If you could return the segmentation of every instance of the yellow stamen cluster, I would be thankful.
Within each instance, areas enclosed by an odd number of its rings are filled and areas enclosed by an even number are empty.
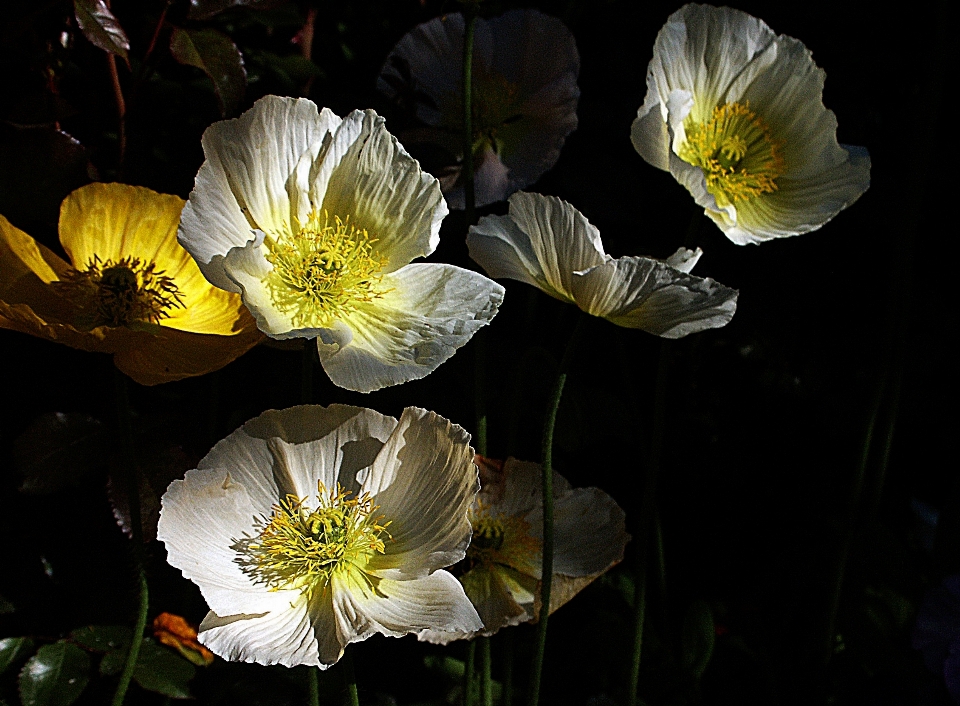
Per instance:
[[[184,307],[183,298],[173,279],[158,271],[154,262],[145,262],[135,257],[126,257],[116,261],[110,260],[102,261],[96,254],[84,270],[72,270],[54,285],[62,294],[75,302],[81,312],[81,320],[76,323],[83,328],[102,326],[120,327],[138,323],[158,324],[162,320],[169,317],[171,309]]]
[[[715,107],[709,120],[699,124],[688,117],[684,124],[686,138],[677,155],[685,161],[703,169],[708,189],[721,207],[777,190],[776,179],[784,172],[783,143],[774,138],[768,126],[747,105],[734,102]]]
[[[525,565],[541,551],[541,542],[531,534],[531,525],[521,518],[510,515],[493,514],[478,500],[476,506],[471,509],[470,515],[473,531],[472,540],[467,552],[467,559],[471,564],[484,563],[493,563],[511,566]]]
[[[257,583],[265,584],[272,590],[296,588],[307,590],[326,588],[334,575],[359,572],[359,578],[366,577],[363,570],[371,556],[385,551],[384,536],[390,537],[387,528],[391,523],[374,514],[378,508],[367,493],[354,498],[338,484],[336,490],[327,490],[322,483],[318,483],[317,508],[308,507],[307,499],[290,495],[274,506],[270,519],[264,517],[257,521],[258,536],[240,540],[233,546],[239,555],[236,561]]]
[[[385,295],[389,290],[383,287],[381,271],[388,260],[377,254],[373,246],[378,241],[364,229],[355,227],[348,220],[335,215],[332,225],[325,211],[322,226],[318,216],[313,213],[305,227],[295,234],[286,234],[266,241],[268,252],[265,258],[274,266],[264,280],[270,292],[273,303],[280,311],[290,316],[297,327],[328,328],[337,319],[355,310],[359,303],[370,302]]]

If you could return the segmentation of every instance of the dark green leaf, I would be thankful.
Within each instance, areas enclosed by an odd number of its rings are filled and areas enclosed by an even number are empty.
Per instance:
[[[236,111],[246,89],[246,73],[242,57],[236,45],[225,35],[213,29],[204,29],[196,30],[175,28],[172,35],[170,47],[172,55],[179,63],[199,68],[212,80],[222,115]]]
[[[96,652],[108,652],[116,650],[124,650],[129,643],[132,630],[127,626],[110,625],[106,626],[89,626],[77,629],[70,633],[70,638],[75,642],[86,648]]]
[[[49,413],[39,417],[14,441],[13,450],[14,464],[24,478],[20,485],[20,492],[32,494],[43,494],[79,486],[97,471],[104,467],[107,445],[101,423],[92,417],[76,413]]]
[[[119,674],[123,669],[127,655],[127,650],[117,650],[106,653],[100,663],[99,670],[102,675],[109,676],[113,676]]]
[[[196,669],[192,664],[174,652],[159,645],[147,637],[143,642],[133,677],[142,688],[174,698],[190,698],[188,683],[194,676]]]
[[[22,660],[32,651],[33,645],[33,641],[27,637],[11,637],[0,640],[0,673],[2,673],[15,664]]]
[[[705,601],[697,600],[692,603],[688,609],[684,618],[682,637],[683,659],[684,665],[692,671],[697,682],[701,678],[711,658],[714,646],[715,636],[715,627],[713,615],[710,607]]]
[[[15,612],[15,607],[12,602],[0,595],[0,615],[5,614],[9,614]]]
[[[127,59],[130,46],[129,41],[122,28],[103,0],[74,0],[75,13],[78,25],[90,42],[101,49]]]
[[[71,643],[61,641],[53,644],[44,646],[29,660],[21,671],[19,681],[21,699],[23,706],[68,706],[78,698],[89,681],[90,660],[86,652]]]

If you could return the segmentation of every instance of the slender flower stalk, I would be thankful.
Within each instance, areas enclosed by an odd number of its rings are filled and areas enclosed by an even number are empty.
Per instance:
[[[474,691],[473,689],[475,670],[476,641],[469,641],[467,648],[467,654],[465,664],[463,690],[463,702],[464,706],[473,706],[474,702]]]
[[[528,706],[536,706],[539,702],[539,695],[546,644],[546,637],[551,597],[555,541],[554,530],[554,502],[552,457],[554,428],[561,398],[576,346],[583,328],[585,316],[579,315],[573,332],[567,344],[552,392],[545,420],[542,441],[543,544],[542,553],[542,577],[540,587],[541,604],[538,622],[537,645],[531,670],[528,698]]]
[[[144,631],[146,626],[149,603],[149,591],[145,567],[140,499],[140,476],[133,450],[132,427],[127,378],[118,371],[114,374],[115,390],[123,456],[125,469],[125,488],[130,516],[131,540],[131,549],[137,574],[138,608],[129,649],[112,702],[112,706],[122,706],[137,664]]]
[[[482,637],[478,638],[480,644],[481,662],[480,696],[482,706],[493,706],[492,672],[491,637]]]
[[[356,675],[351,651],[345,650],[343,661],[343,670],[345,685],[349,701],[349,706],[359,706],[359,699],[356,679]]]
[[[468,227],[474,224],[475,214],[474,168],[473,163],[472,86],[473,49],[476,18],[476,6],[469,2],[465,7],[465,23],[463,57],[463,138],[464,142],[463,175],[465,206],[465,216]]]
[[[638,681],[642,650],[643,631],[646,619],[648,567],[650,556],[649,551],[652,543],[656,541],[658,546],[658,562],[662,556],[661,541],[656,537],[655,520],[657,512],[656,498],[661,454],[665,430],[666,410],[666,393],[671,359],[669,345],[665,339],[661,344],[654,393],[654,418],[639,519],[639,537],[635,546],[635,571],[634,638],[627,687],[627,706],[635,706],[638,702]]]

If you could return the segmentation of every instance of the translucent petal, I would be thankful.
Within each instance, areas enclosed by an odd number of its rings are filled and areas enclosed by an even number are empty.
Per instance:
[[[414,263],[383,278],[383,285],[390,289],[382,298],[363,304],[342,320],[340,329],[321,332],[318,349],[322,366],[335,384],[346,389],[365,392],[424,377],[448,359],[496,314],[503,297],[503,287],[478,273],[448,265]]]
[[[463,558],[472,532],[467,512],[479,487],[472,449],[468,445],[470,437],[464,430],[432,412],[416,408],[406,408],[395,430],[372,466],[363,487],[375,498],[381,513],[392,522],[389,528],[391,539],[386,545],[385,554],[372,557],[367,572],[386,579],[403,579],[420,578],[437,569],[448,566]]]

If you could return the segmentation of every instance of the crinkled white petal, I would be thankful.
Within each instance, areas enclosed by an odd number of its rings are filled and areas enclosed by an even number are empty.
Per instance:
[[[419,640],[437,644],[448,644],[453,641],[472,637],[477,634],[492,635],[503,627],[518,625],[533,618],[530,608],[533,603],[533,593],[536,589],[536,580],[531,578],[528,583],[529,597],[526,607],[520,605],[514,594],[508,587],[508,580],[512,585],[517,583],[514,579],[516,573],[499,566],[478,565],[461,577],[461,582],[482,623],[482,629],[464,630],[457,631],[436,629],[422,631],[418,636]]]
[[[551,196],[519,192],[510,197],[508,216],[487,216],[470,229],[467,240],[470,256],[493,277],[517,279],[533,284],[548,294],[562,300],[572,302],[574,272],[597,266],[609,259],[603,250],[599,232],[579,211],[566,202]]]
[[[168,562],[197,584],[211,609],[222,614],[258,614],[270,611],[297,592],[268,592],[261,586],[255,585],[235,561],[238,555],[233,546],[252,532],[255,517],[269,512],[274,498],[265,498],[259,488],[250,486],[250,476],[236,469],[208,468],[188,471],[183,480],[174,481],[163,496],[157,537],[166,544]]]
[[[460,582],[447,571],[439,570],[423,578],[399,581],[383,579],[363,591],[354,589],[350,592],[354,607],[375,624],[377,632],[393,636],[429,630],[460,632],[470,632],[478,630],[483,626],[475,608],[466,595]]]
[[[641,257],[624,257],[575,275],[574,292],[578,306],[588,313],[605,318],[618,325],[630,328],[638,328],[665,338],[679,338],[702,330],[724,326],[732,319],[736,309],[737,292],[720,284],[709,278],[700,278],[682,272],[658,260]]]
[[[376,238],[375,251],[387,259],[384,270],[389,273],[406,265],[415,258],[428,255],[434,251],[439,241],[439,225],[448,212],[437,180],[421,170],[419,165],[385,128],[383,119],[370,109],[362,113],[358,111],[348,116],[342,129],[335,136],[328,160],[343,154],[327,175],[322,169],[317,180],[329,178],[321,195],[317,186],[316,199],[323,199],[318,205],[332,217],[337,216],[367,230],[371,238]]]
[[[270,410],[249,421],[217,444],[200,462],[199,468],[225,468],[252,493],[251,486],[255,490],[259,514],[268,513],[272,505],[290,494],[300,497],[316,498],[318,479],[329,489],[339,482],[349,489],[359,471],[371,464],[385,441],[396,426],[397,420],[368,409],[342,405],[320,406],[308,405],[279,410]],[[278,441],[301,448],[299,462],[291,464]]]
[[[667,258],[664,262],[668,265],[682,272],[689,274],[699,260],[703,253],[701,247],[694,250],[681,247],[672,255]]]
[[[554,517],[555,527],[554,573],[577,577],[592,575],[606,570],[613,564],[622,561],[625,545],[629,537],[625,530],[625,513],[611,496],[596,488],[577,488],[561,496],[555,503]]]
[[[384,277],[382,283],[389,291],[380,298],[363,304],[339,322],[339,328],[320,331],[318,348],[321,364],[335,385],[351,390],[366,392],[424,377],[448,359],[497,313],[503,297],[503,287],[478,273],[449,265],[414,263]]]
[[[795,235],[817,229],[857,199],[869,186],[870,160],[863,148],[844,148],[836,142],[836,118],[822,103],[824,72],[814,65],[810,51],[798,40],[775,33],[760,20],[738,10],[690,4],[673,13],[658,35],[647,75],[647,94],[631,129],[631,140],[642,157],[654,166],[669,170],[735,244],[759,243],[769,239]],[[735,102],[745,104],[761,119],[781,146],[785,172],[775,179],[778,190],[720,206],[707,190],[702,170],[679,159],[676,154],[684,142],[683,121],[688,115],[697,122],[707,122],[716,106]]]
[[[420,578],[437,569],[448,566],[463,558],[472,533],[467,513],[480,486],[467,432],[432,412],[416,408],[406,408],[399,423],[372,466],[363,486],[375,499],[381,513],[393,523],[388,527],[392,539],[385,544],[385,554],[372,557],[367,567],[368,572],[381,578],[395,580]]]
[[[705,212],[721,229],[729,239],[737,244],[758,243],[774,238],[793,236],[818,229],[858,199],[869,188],[871,161],[865,148],[845,145],[842,149],[849,158],[812,177],[797,179],[782,177],[777,183],[781,185],[777,191],[743,203],[736,208],[736,221],[731,220],[725,211]]]
[[[295,169],[304,152],[337,128],[341,119],[327,109],[318,112],[316,104],[308,100],[267,96],[257,101],[252,108],[238,118],[215,123],[206,130],[202,140],[206,160],[197,175],[195,185],[182,215],[177,239],[194,257],[207,279],[217,286],[232,291],[239,291],[223,272],[220,260],[231,248],[240,247],[253,238],[252,231],[259,229],[272,234],[289,231],[294,217],[288,192],[291,182],[295,182]]]
[[[243,614],[221,615],[211,610],[201,623],[198,636],[200,642],[216,654],[230,661],[254,662],[265,665],[280,664],[290,667],[303,664],[323,667],[318,658],[318,645],[308,606],[308,596],[299,592],[286,592],[294,595],[289,597],[264,591],[265,596],[280,596],[275,601],[278,605],[272,610],[259,615]]]

